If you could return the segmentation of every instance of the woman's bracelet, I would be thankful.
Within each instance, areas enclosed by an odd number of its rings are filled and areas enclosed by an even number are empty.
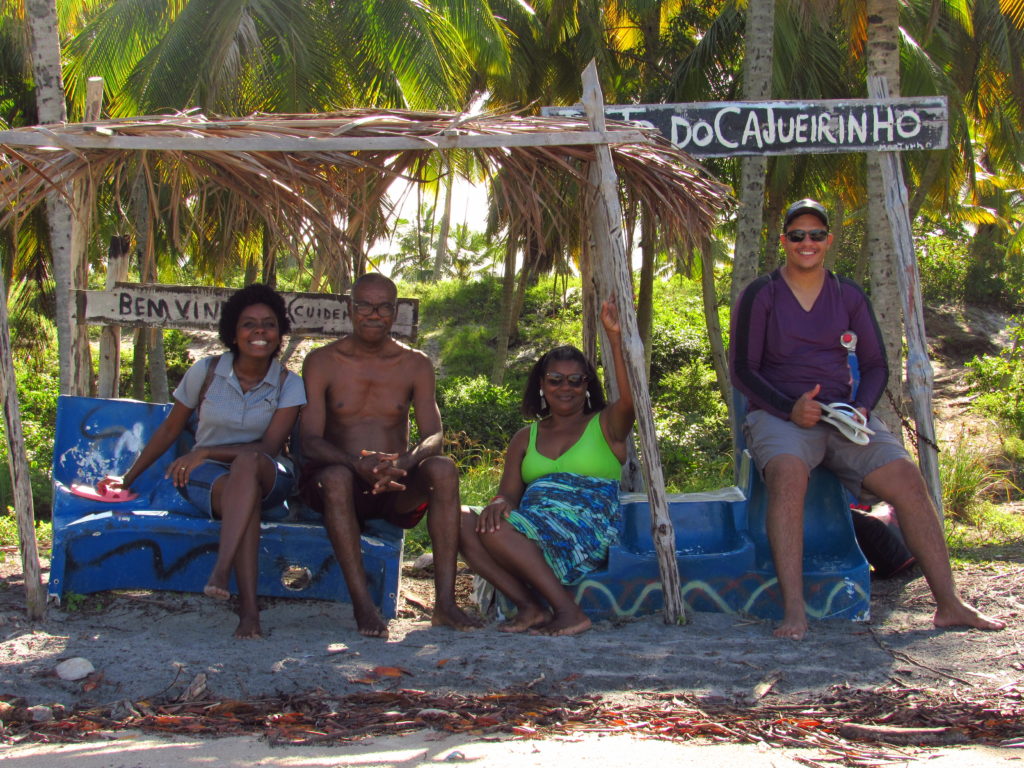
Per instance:
[[[490,499],[489,504],[493,503],[499,500],[509,504],[508,500],[502,495],[498,494]]]

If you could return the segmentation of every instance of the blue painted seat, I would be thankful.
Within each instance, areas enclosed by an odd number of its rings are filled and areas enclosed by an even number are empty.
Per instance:
[[[190,506],[163,475],[168,464],[186,445],[171,449],[142,474],[133,487],[140,495],[135,501],[115,504],[84,499],[69,492],[72,482],[94,485],[103,475],[123,475],[169,411],[171,406],[130,400],[61,396],[58,401],[53,467],[54,496],[53,511],[54,540],[49,587],[49,596],[58,599],[71,592],[85,594],[103,590],[133,588],[201,592],[213,565],[218,542],[220,522],[182,514]],[[322,524],[297,522],[263,523],[260,541],[258,594],[276,597],[303,597],[349,601],[349,593]],[[385,617],[396,615],[404,531],[381,521],[371,521],[362,539],[362,550],[372,597]],[[289,519],[301,518],[302,509],[293,508]]]
[[[804,598],[808,615],[815,619],[838,618],[867,620],[870,608],[870,568],[856,540],[849,508],[850,497],[835,475],[823,466],[811,471],[804,506]],[[782,618],[782,604],[766,530],[767,489],[746,447],[743,432],[740,428],[737,435],[737,482],[747,499],[747,528],[755,546],[757,561],[749,577],[757,588],[751,590],[752,601],[748,609],[752,614],[769,618]],[[746,399],[734,390],[734,405],[738,420],[741,424],[747,409]]]
[[[683,597],[693,610],[730,612],[770,619],[782,618],[782,604],[765,525],[767,490],[744,445],[742,433],[737,436],[737,485],[709,493],[669,495],[668,504],[676,538],[676,557]],[[855,539],[846,492],[834,475],[823,467],[812,471],[805,503],[804,530],[804,594],[809,617],[866,620],[870,606],[870,569]],[[622,495],[622,517],[618,541],[610,547],[607,567],[591,572],[571,586],[577,601],[592,619],[612,619],[650,614],[663,608],[664,601],[652,535],[648,500],[644,494]],[[746,413],[746,401],[736,392],[737,413]]]

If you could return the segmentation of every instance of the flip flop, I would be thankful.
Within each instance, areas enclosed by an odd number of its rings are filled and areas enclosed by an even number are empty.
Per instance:
[[[867,426],[867,421],[861,412],[846,403],[838,402],[821,406],[824,412],[820,419],[835,427],[845,437],[856,444],[865,445],[869,442],[869,436],[876,433]]]
[[[108,490],[102,491],[93,486],[79,483],[72,483],[70,487],[70,492],[75,495],[84,498],[92,500],[118,503],[123,502],[128,502],[138,498],[138,494],[129,490],[122,490],[118,491]]]

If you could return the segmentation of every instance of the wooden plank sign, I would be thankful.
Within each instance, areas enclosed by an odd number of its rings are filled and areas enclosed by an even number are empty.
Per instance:
[[[898,151],[916,149],[942,149],[948,145],[948,104],[945,96],[844,100],[741,102],[720,102],[605,106],[605,116],[610,119],[632,122],[656,129],[677,147],[696,157],[838,153],[865,151]],[[544,116],[578,117],[585,114],[581,106],[567,107],[544,107],[541,111]]]
[[[90,324],[187,329],[208,329],[217,327],[222,305],[235,289],[223,288],[126,283],[118,282],[111,291],[76,291],[79,313],[84,322]],[[335,337],[351,332],[347,295],[281,292],[286,304],[293,335]],[[398,298],[392,335],[414,341],[418,330],[418,299]]]

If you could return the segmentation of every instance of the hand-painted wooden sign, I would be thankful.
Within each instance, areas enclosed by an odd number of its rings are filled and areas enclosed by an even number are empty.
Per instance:
[[[223,303],[235,289],[151,284],[117,283],[111,291],[76,291],[79,317],[89,324],[186,329],[205,329],[216,328]],[[335,337],[352,331],[346,295],[280,292],[285,300],[294,335]],[[399,298],[397,304],[392,334],[414,341],[418,328],[418,300]]]
[[[696,157],[720,157],[746,155],[781,155],[811,153],[839,153],[865,151],[893,151],[946,148],[948,141],[948,109],[946,96],[848,100],[737,102],[605,106],[605,116],[610,119],[633,122],[656,129],[677,147]],[[542,107],[544,116],[574,117],[583,115],[583,107]]]

